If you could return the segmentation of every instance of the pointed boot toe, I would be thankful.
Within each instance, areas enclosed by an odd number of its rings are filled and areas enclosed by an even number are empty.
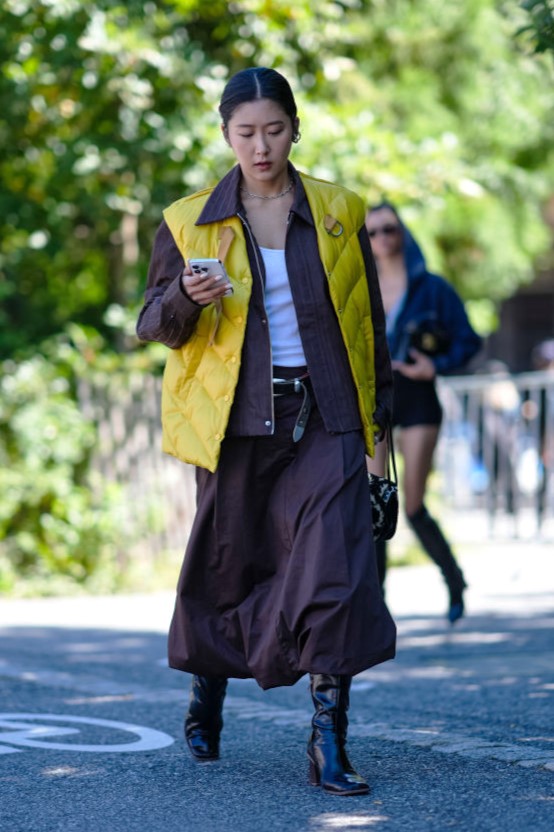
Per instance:
[[[196,760],[203,761],[215,760],[219,759],[219,737],[208,736],[198,732],[185,732],[185,738],[189,749],[192,755]]]

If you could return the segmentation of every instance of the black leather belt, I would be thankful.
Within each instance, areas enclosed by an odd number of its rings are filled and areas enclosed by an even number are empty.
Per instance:
[[[294,426],[292,437],[294,442],[298,442],[302,437],[308,421],[312,406],[312,402],[310,390],[306,383],[308,376],[304,376],[300,378],[286,379],[273,378],[273,390],[274,396],[278,396],[303,393],[303,399],[301,407]]]

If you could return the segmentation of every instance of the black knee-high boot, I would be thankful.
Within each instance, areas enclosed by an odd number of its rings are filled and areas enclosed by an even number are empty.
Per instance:
[[[185,738],[190,751],[197,760],[212,760],[219,758],[219,746],[220,734],[223,726],[222,709],[227,686],[227,679],[223,677],[205,677],[194,675],[192,682],[188,712],[185,718]]]
[[[345,748],[347,728],[346,710],[348,706],[349,677],[321,674],[310,674],[310,686],[315,712],[312,722],[312,732],[307,751],[310,764],[310,782],[314,785],[321,785],[324,790],[341,796],[365,794],[369,792],[369,785],[352,767],[347,757]]]
[[[357,782],[364,783],[366,782],[355,770],[348,757],[346,749],[348,724],[348,713],[350,702],[350,690],[352,677],[343,675],[339,677],[340,681],[340,707],[337,716],[337,729],[338,733],[340,758],[345,772],[349,777],[357,780]]]
[[[387,545],[385,541],[375,541],[375,547],[377,566],[378,576],[382,595],[384,596],[385,592],[384,588],[387,569]]]
[[[420,509],[414,515],[408,515],[408,521],[427,553],[440,569],[449,590],[450,602],[447,616],[452,624],[464,615],[463,591],[467,586],[462,571],[456,561],[449,545],[436,521],[432,518],[423,504]]]

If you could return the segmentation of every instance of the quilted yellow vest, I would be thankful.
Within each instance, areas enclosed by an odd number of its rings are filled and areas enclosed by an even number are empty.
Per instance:
[[[177,201],[164,211],[164,217],[184,260],[197,256],[223,258],[233,284],[234,294],[223,299],[219,309],[213,304],[202,310],[194,334],[183,347],[170,351],[164,374],[162,400],[163,450],[185,462],[215,471],[237,384],[253,277],[250,268],[242,224],[237,216],[199,227],[194,225],[213,189],[207,189]],[[367,451],[372,456],[374,451],[374,434],[379,428],[372,422],[375,405],[374,343],[369,294],[364,262],[357,236],[364,220],[364,206],[362,200],[349,190],[300,173],[314,219],[320,255],[329,283],[330,293],[348,354],[357,392]]]

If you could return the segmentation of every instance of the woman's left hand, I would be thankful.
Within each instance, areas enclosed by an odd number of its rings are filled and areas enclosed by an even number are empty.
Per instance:
[[[228,295],[229,293],[229,285],[226,280],[221,280],[217,277],[207,276],[203,274],[194,274],[188,263],[183,270],[181,277],[182,284],[185,294],[196,304],[202,306],[206,306]]]
[[[391,362],[393,370],[396,370],[409,379],[420,381],[430,381],[434,379],[436,375],[436,369],[431,359],[423,353],[413,348],[410,351],[411,363],[396,361]]]

